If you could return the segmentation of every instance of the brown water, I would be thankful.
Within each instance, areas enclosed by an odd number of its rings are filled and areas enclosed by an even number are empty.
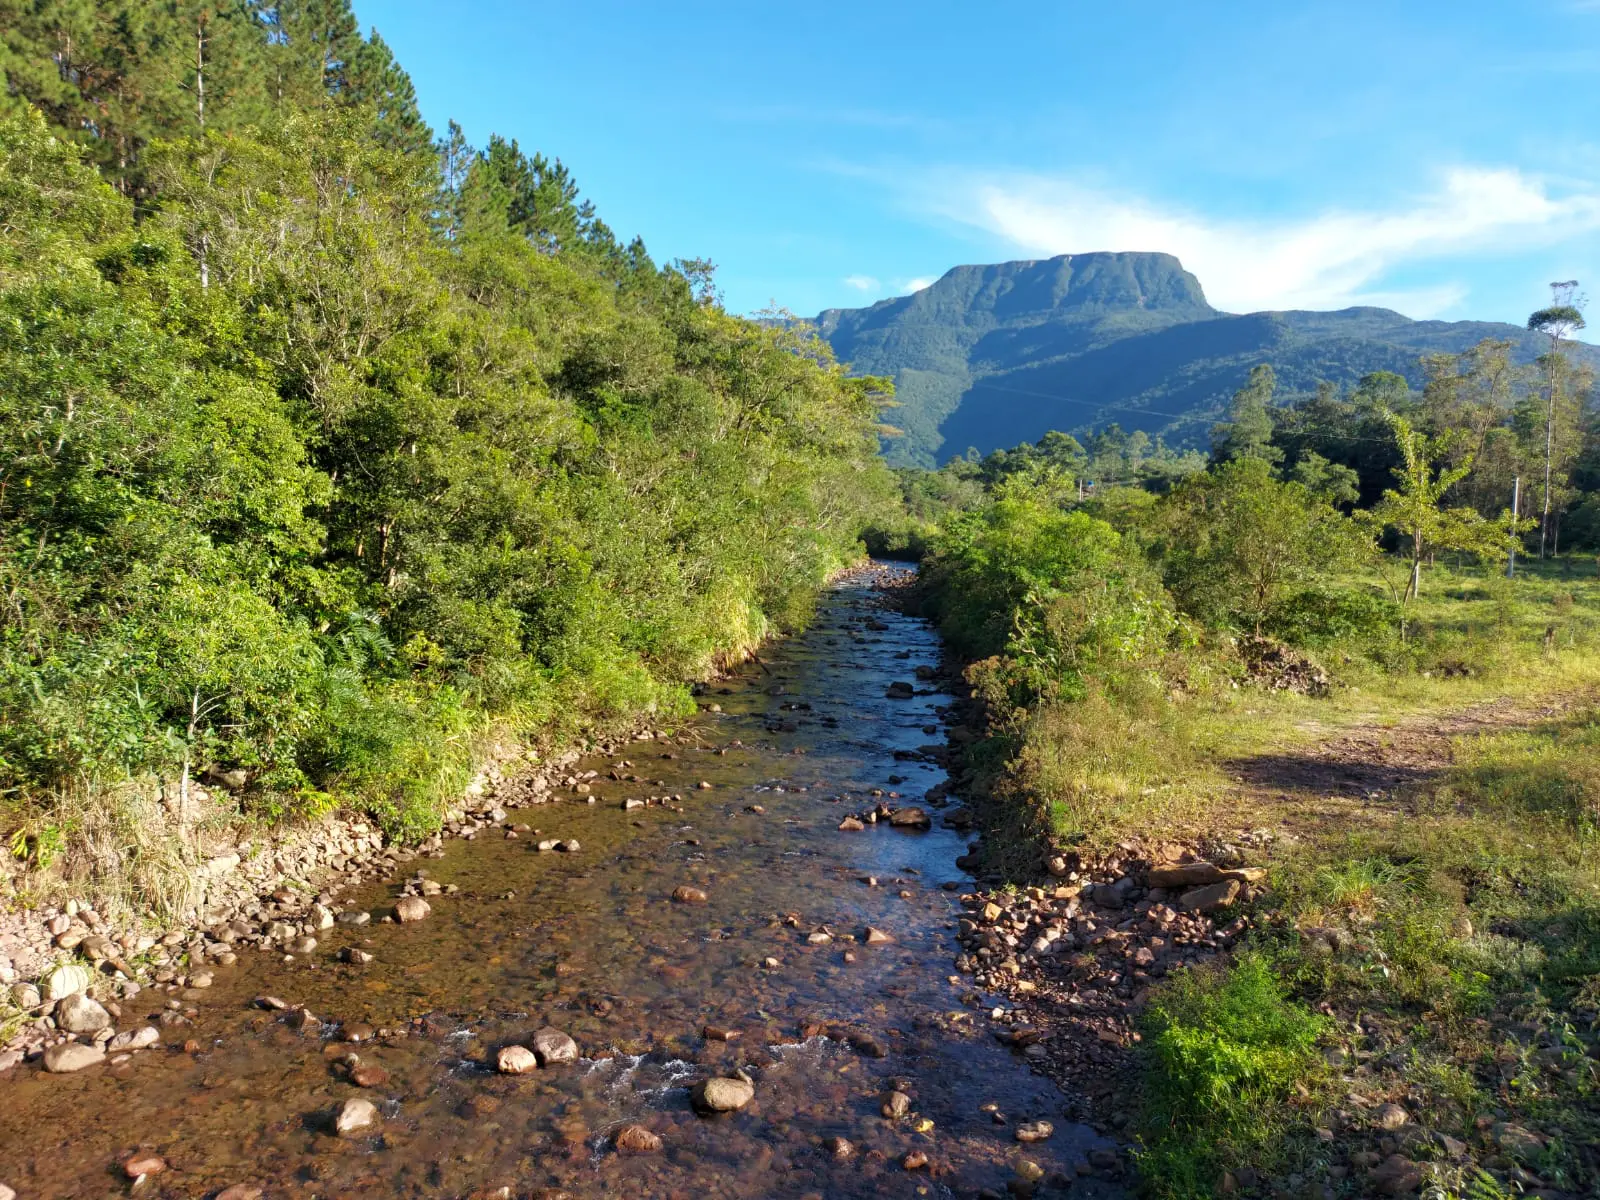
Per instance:
[[[1062,1096],[989,1032],[987,1003],[951,974],[959,892],[962,837],[938,824],[930,831],[835,829],[844,813],[871,808],[874,787],[916,802],[945,775],[918,750],[943,742],[942,696],[923,683],[911,700],[886,699],[886,685],[938,664],[939,641],[927,622],[894,612],[863,576],[833,589],[811,631],[773,647],[714,699],[726,710],[697,720],[672,745],[638,741],[621,753],[650,786],[605,780],[619,756],[593,759],[596,798],[512,811],[546,837],[579,838],[578,854],[537,853],[534,834],[510,841],[492,829],[418,864],[460,893],[433,899],[433,915],[421,924],[331,930],[314,957],[290,965],[251,951],[208,992],[194,1027],[167,1031],[168,1041],[198,1040],[199,1054],[169,1046],[139,1054],[127,1065],[54,1078],[27,1072],[0,1087],[0,1179],[24,1197],[103,1197],[128,1191],[117,1164],[139,1147],[163,1155],[169,1168],[137,1188],[139,1196],[203,1197],[235,1182],[257,1183],[268,1197],[449,1197],[508,1186],[514,1195],[741,1197],[959,1196],[1006,1187],[1024,1158],[1051,1174],[1039,1194],[1107,1195],[1105,1183],[1073,1174],[1089,1149],[1110,1144],[1064,1117]],[[494,1050],[548,1024],[571,1033],[585,1055],[580,1063],[513,1078],[493,1073]],[[741,1066],[756,1080],[756,1100],[738,1114],[702,1119],[689,1108],[690,1083]],[[354,1094],[377,1101],[385,1119],[369,1136],[339,1139],[329,1133],[329,1110]],[[249,1002],[263,992],[309,1007],[324,1023],[300,1033]],[[620,1125],[637,1122],[665,1139],[660,1154],[619,1155],[609,1140]],[[383,1086],[359,1091],[331,1056],[344,1049],[389,1072]],[[893,1122],[880,1115],[881,1093],[896,1084],[913,1097],[913,1115]],[[1041,1117],[1056,1124],[1050,1140],[1025,1147],[1013,1140],[1016,1124]],[[622,798],[682,791],[682,806],[623,810]],[[341,1029],[360,1022],[403,1033],[347,1047]],[[403,880],[343,901],[386,912]],[[125,1005],[124,1029],[167,999],[150,991]],[[377,957],[361,968],[333,960],[341,946],[361,945]],[[703,887],[709,904],[672,904],[678,884]],[[894,936],[887,946],[850,942],[869,924]],[[927,1153],[929,1166],[907,1171],[900,1161],[912,1149]],[[706,1041],[706,1025],[739,1031],[736,1041]],[[820,925],[837,935],[829,946],[806,943]],[[836,1136],[854,1144],[844,1159],[823,1145]]]

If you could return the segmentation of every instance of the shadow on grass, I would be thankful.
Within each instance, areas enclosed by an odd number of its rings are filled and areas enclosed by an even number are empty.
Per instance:
[[[1334,755],[1286,752],[1226,760],[1223,765],[1225,772],[1257,788],[1314,795],[1338,794],[1364,796],[1371,792],[1422,787],[1441,778],[1441,769],[1379,761],[1352,753]]]

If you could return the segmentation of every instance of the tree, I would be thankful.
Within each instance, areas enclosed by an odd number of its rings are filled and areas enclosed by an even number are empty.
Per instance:
[[[348,72],[348,88],[343,98],[368,110],[374,137],[383,145],[405,152],[423,153],[432,145],[433,133],[421,117],[411,79],[394,58],[392,52],[374,28],[368,39],[355,50]]]
[[[1552,502],[1552,482],[1555,442],[1556,412],[1562,344],[1565,339],[1585,327],[1581,309],[1582,299],[1575,296],[1577,280],[1551,283],[1552,305],[1533,313],[1529,318],[1527,327],[1531,331],[1544,334],[1549,339],[1549,349],[1545,356],[1547,404],[1545,446],[1544,480],[1540,526],[1540,557],[1544,558],[1549,537]]]
[[[1301,483],[1278,481],[1265,458],[1246,456],[1222,464],[1181,484],[1163,502],[1167,583],[1185,611],[1215,623],[1238,621],[1257,632],[1290,587],[1304,584],[1339,566],[1357,561],[1366,553],[1372,539],[1363,529]]]
[[[1352,468],[1331,462],[1314,451],[1307,451],[1295,464],[1289,476],[1291,480],[1302,485],[1317,498],[1331,504],[1355,504],[1359,498],[1359,474]]]
[[[1213,455],[1215,462],[1224,463],[1245,458],[1260,459],[1274,466],[1282,461],[1283,452],[1272,443],[1274,426],[1270,409],[1276,385],[1276,376],[1271,366],[1262,364],[1252,368],[1246,384],[1234,393],[1230,405],[1230,420],[1214,427],[1212,434]]]
[[[1411,569],[1401,602],[1412,600],[1419,594],[1423,559],[1438,550],[1457,550],[1485,555],[1507,554],[1512,546],[1509,523],[1503,529],[1468,507],[1443,508],[1440,503],[1445,494],[1471,470],[1472,461],[1470,455],[1453,467],[1447,465],[1460,436],[1453,432],[1433,437],[1419,430],[1400,414],[1390,414],[1390,424],[1404,464],[1396,472],[1398,487],[1388,489],[1370,516],[1378,525],[1396,528],[1407,546]]]

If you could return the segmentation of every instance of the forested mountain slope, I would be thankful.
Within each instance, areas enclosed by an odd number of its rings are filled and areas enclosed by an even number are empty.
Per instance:
[[[1415,321],[1389,310],[1365,307],[1329,312],[1220,313],[1206,302],[1200,282],[1171,255],[1156,253],[1095,253],[953,269],[925,290],[860,309],[824,311],[815,322],[840,359],[859,371],[894,377],[901,406],[891,418],[903,435],[885,440],[885,452],[895,464],[929,466],[975,446],[981,453],[1037,439],[1048,430],[1078,431],[1112,422],[1180,444],[1200,443],[1224,404],[1258,363],[1273,365],[1283,394],[1311,394],[1321,380],[1348,386],[1372,371],[1393,371],[1420,387],[1422,354],[1459,352],[1485,338],[1511,340],[1517,360],[1531,362],[1545,347],[1541,338],[1504,323]],[[1579,345],[1575,355],[1600,365],[1600,349]]]

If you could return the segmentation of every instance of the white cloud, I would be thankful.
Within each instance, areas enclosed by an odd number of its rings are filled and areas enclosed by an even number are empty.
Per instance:
[[[937,280],[933,277],[916,277],[902,282],[899,286],[902,294],[908,295],[922,290],[930,286]]]
[[[912,201],[928,211],[998,234],[1024,252],[1043,256],[1099,250],[1158,250],[1173,253],[1200,279],[1213,303],[1226,310],[1330,308],[1379,303],[1422,317],[1444,312],[1464,298],[1464,289],[1450,281],[1401,292],[1383,285],[1392,272],[1430,259],[1550,246],[1600,226],[1600,190],[1555,192],[1544,182],[1511,168],[1456,167],[1444,173],[1435,189],[1382,211],[1332,209],[1302,218],[1249,220],[1215,217],[1059,177],[945,172],[925,177]]]
[[[857,274],[846,277],[843,281],[847,286],[864,293],[876,292],[881,290],[881,284],[875,277]]]

